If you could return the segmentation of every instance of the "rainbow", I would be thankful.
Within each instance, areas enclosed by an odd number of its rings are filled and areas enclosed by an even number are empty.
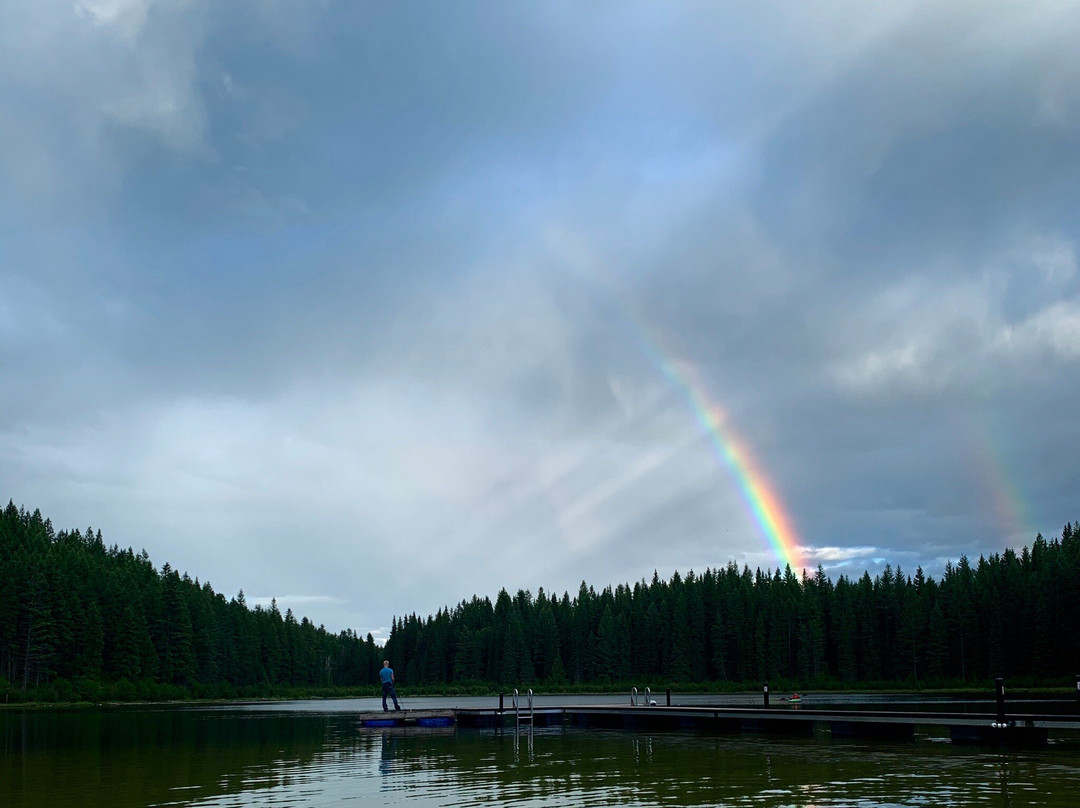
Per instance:
[[[804,550],[778,495],[761,470],[744,442],[739,440],[730,427],[725,413],[719,405],[709,400],[704,387],[697,379],[689,366],[682,367],[662,352],[637,320],[638,341],[650,361],[662,374],[671,386],[686,399],[720,464],[730,472],[749,511],[781,564],[785,564],[796,570],[805,569]]]
[[[608,296],[615,300],[624,321],[630,325],[629,331],[650,363],[655,366],[675,390],[686,399],[720,464],[730,472],[749,511],[779,561],[795,569],[805,569],[804,550],[777,494],[757,465],[745,443],[739,440],[728,425],[726,415],[718,405],[710,401],[704,386],[697,381],[689,367],[683,369],[661,349],[659,341],[650,338],[650,329],[626,295],[622,294],[611,273],[604,270],[601,263],[593,259],[586,247],[565,233],[552,233],[552,243],[568,262],[594,281],[604,282]]]
[[[1030,521],[1025,511],[1024,500],[1017,485],[1010,478],[1003,448],[994,438],[995,433],[989,415],[970,419],[967,435],[971,464],[986,495],[990,501],[992,511],[1007,543],[1019,541],[1030,533]]]

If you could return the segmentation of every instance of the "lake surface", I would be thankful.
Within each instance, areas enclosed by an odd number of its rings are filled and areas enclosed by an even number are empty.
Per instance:
[[[134,707],[92,710],[0,712],[0,806],[7,808],[61,808],[65,806],[297,806],[379,805],[454,806],[739,806],[769,808],[938,808],[942,806],[1046,806],[1074,808],[1080,804],[1080,739],[1067,737],[1036,751],[1004,752],[951,745],[945,736],[919,734],[913,742],[834,741],[827,733],[803,740],[680,732],[644,733],[539,727],[536,731],[445,729],[359,730],[354,713],[380,707],[375,699],[198,707]],[[407,699],[406,707],[494,706],[496,699]],[[626,702],[626,697],[538,697],[536,704]],[[843,696],[853,707],[882,705],[880,697]],[[675,703],[719,703],[720,697],[681,697]],[[729,696],[724,703],[760,703],[760,697]]]

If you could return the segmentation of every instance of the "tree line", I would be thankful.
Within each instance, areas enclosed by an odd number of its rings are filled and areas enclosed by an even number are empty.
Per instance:
[[[430,684],[476,680],[508,686],[543,684],[552,687],[614,683],[797,683],[801,688],[879,685],[955,686],[1003,675],[1015,682],[1064,684],[1080,672],[1080,522],[1065,526],[1058,540],[1036,535],[1031,547],[983,556],[973,566],[965,556],[947,565],[939,582],[918,569],[912,577],[889,565],[877,576],[827,578],[820,566],[814,574],[740,569],[736,564],[641,582],[596,590],[583,582],[575,597],[500,591],[495,601],[476,597],[421,620],[414,614],[394,619],[385,650],[406,682]]]
[[[4,700],[34,698],[65,701],[106,698],[131,699],[268,695],[295,688],[323,688],[368,685],[375,681],[379,651],[370,633],[363,639],[350,629],[334,634],[304,618],[298,621],[290,609],[283,616],[276,605],[248,607],[242,592],[230,599],[166,564],[158,571],[146,553],[105,545],[100,531],[56,531],[37,509],[31,513],[10,503],[0,514],[0,692]]]
[[[893,685],[950,686],[1004,675],[1016,683],[1063,682],[1080,672],[1080,522],[1065,526],[1059,539],[1036,536],[1031,547],[947,564],[941,579],[888,566],[878,576],[828,578],[820,567],[814,574],[724,566],[596,590],[583,582],[576,595],[500,591],[494,601],[476,596],[427,617],[394,617],[385,649],[347,629],[335,634],[275,605],[249,607],[242,592],[230,599],[167,564],[156,570],[146,553],[105,545],[100,531],[55,531],[48,519],[10,503],[0,514],[0,696],[5,700],[77,700],[247,696],[373,688],[381,658],[391,658],[401,684],[445,691],[501,687],[598,688],[662,683],[717,687],[789,681],[804,687]]]

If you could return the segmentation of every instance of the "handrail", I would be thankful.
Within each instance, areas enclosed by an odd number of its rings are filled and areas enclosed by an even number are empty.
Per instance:
[[[519,691],[516,687],[513,692],[513,705],[516,723],[519,724],[524,719],[532,724],[534,716],[533,691],[530,687],[526,694],[528,711],[528,715],[523,719],[521,712],[521,704],[519,700]]]
[[[656,706],[656,703],[652,699],[650,687],[645,687],[644,694],[641,698],[640,706]],[[638,701],[639,697],[639,692],[636,686],[631,688],[630,699],[630,705],[635,707],[639,705]]]

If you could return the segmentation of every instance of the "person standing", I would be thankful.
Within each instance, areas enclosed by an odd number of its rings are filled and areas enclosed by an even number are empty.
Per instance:
[[[392,698],[395,710],[400,711],[400,707],[394,684],[395,680],[394,673],[388,660],[384,660],[382,668],[379,673],[382,686],[382,705],[384,711],[388,711],[387,700],[388,695]]]

